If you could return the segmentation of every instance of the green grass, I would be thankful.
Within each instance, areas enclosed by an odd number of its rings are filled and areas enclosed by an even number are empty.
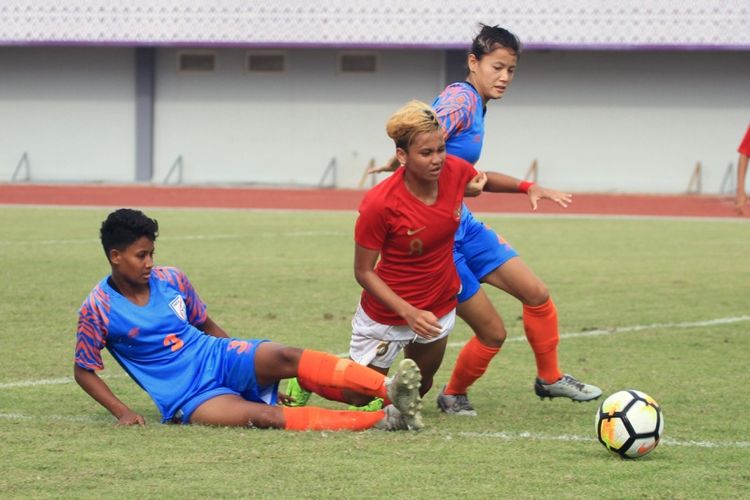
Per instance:
[[[95,283],[109,271],[96,236],[107,209],[0,208],[0,353],[0,489],[4,498],[263,497],[306,498],[328,497],[471,498],[743,497],[750,491],[750,447],[747,439],[745,377],[750,341],[750,224],[737,221],[695,221],[482,217],[514,245],[551,290],[558,306],[562,334],[612,328],[611,335],[563,337],[559,353],[563,369],[603,387],[607,394],[627,387],[643,390],[661,402],[666,420],[665,440],[653,453],[637,461],[620,461],[594,440],[594,405],[540,400],[532,394],[534,359],[523,337],[519,303],[496,290],[487,290],[506,321],[510,340],[471,393],[478,418],[447,418],[434,409],[435,390],[427,396],[425,418],[428,429],[421,433],[308,433],[161,425],[154,404],[106,355],[104,376],[117,395],[148,419],[146,428],[115,428],[112,417],[68,379],[71,374],[77,308]],[[347,351],[351,317],[360,291],[352,276],[354,213],[264,213],[223,211],[149,210],[163,227],[157,247],[157,262],[183,267],[209,307],[210,315],[235,336],[269,338],[279,342],[340,353]],[[436,383],[444,384],[468,329],[459,321]],[[732,323],[695,325],[704,320],[745,317]],[[23,386],[17,383],[45,379],[61,383]],[[316,398],[317,405],[337,406]]]

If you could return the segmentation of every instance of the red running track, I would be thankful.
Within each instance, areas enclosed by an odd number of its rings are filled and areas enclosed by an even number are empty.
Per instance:
[[[221,187],[126,185],[106,185],[0,184],[0,205],[104,206],[121,207],[198,207],[252,209],[342,210],[355,211],[365,191],[349,189],[281,189],[246,187]],[[750,219],[750,206],[743,217],[735,214],[732,197],[692,195],[659,195],[589,194],[574,194],[574,201],[567,210],[549,202],[541,202],[537,214],[571,214],[690,217],[720,217]],[[475,212],[509,213],[531,213],[528,197],[517,194],[484,194],[480,197],[466,200],[469,207]]]

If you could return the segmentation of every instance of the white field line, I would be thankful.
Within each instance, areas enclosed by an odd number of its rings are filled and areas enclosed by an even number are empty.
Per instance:
[[[259,233],[251,235],[224,234],[210,235],[160,236],[158,241],[166,241],[229,240],[259,238],[287,237],[291,238],[302,237],[330,237],[347,236],[354,233],[342,231],[290,231],[292,232],[270,233]],[[19,245],[53,245],[76,244],[96,244],[100,242],[97,238],[83,238],[81,239],[58,239],[36,240],[0,240],[0,245],[4,246]]]
[[[516,441],[520,440],[541,441],[573,442],[592,443],[598,441],[593,437],[575,435],[551,435],[528,432],[510,432],[506,431],[494,432],[461,432],[454,434],[449,433],[445,434],[438,431],[437,435],[443,439],[452,440],[459,438],[478,439],[482,440],[489,439],[496,439],[506,441]],[[709,441],[681,440],[666,438],[659,443],[664,446],[676,446],[692,448],[708,448],[723,449],[746,448],[750,447],[750,442],[742,441]],[[103,419],[92,416],[80,415],[46,415],[40,416],[15,413],[0,413],[0,420],[21,420],[28,421],[32,420],[95,423],[100,423]]]
[[[739,316],[735,317],[718,318],[710,320],[692,322],[672,323],[656,323],[648,325],[637,325],[626,327],[614,327],[610,329],[601,329],[577,332],[565,333],[560,335],[561,338],[569,338],[602,336],[661,328],[668,328],[681,329],[702,327],[706,326],[708,327],[750,321],[750,316]],[[51,385],[59,385],[73,382],[72,377],[62,377],[50,379],[24,380],[12,382],[0,383],[0,390],[27,387]],[[511,341],[526,341],[525,337],[517,336],[506,339],[506,342]],[[454,348],[463,346],[465,342],[452,342],[447,345]],[[104,378],[109,378],[124,377],[125,375],[114,374]],[[338,354],[339,357],[348,357],[348,352]]]
[[[39,386],[62,385],[72,383],[74,382],[73,377],[59,377],[59,378],[27,380],[3,383],[0,383],[0,390],[5,389],[10,389]],[[126,378],[127,374],[102,374],[101,378],[106,380],[107,379]]]
[[[522,440],[549,441],[574,442],[596,442],[596,438],[574,435],[553,435],[539,434],[527,432],[460,432],[456,435],[463,438],[496,439],[509,441]],[[666,438],[661,441],[660,445],[702,448],[746,448],[750,447],[750,442],[744,441],[709,441],[681,440]],[[453,439],[452,434],[447,434],[444,439]]]
[[[624,333],[628,333],[661,328],[684,329],[690,328],[707,327],[750,321],[750,316],[742,315],[744,316],[728,317],[692,322],[668,323],[656,323],[648,325],[636,325],[625,327],[615,327],[604,329],[597,329],[575,332],[563,333],[559,335],[561,339],[605,336]],[[505,342],[523,342],[527,341],[526,336],[515,336],[506,338]],[[453,348],[464,347],[465,341],[463,342],[449,342],[446,347]],[[338,354],[339,357],[346,357],[350,354],[347,352]]]
[[[667,323],[657,323],[646,325],[636,325],[624,327],[615,327],[603,329],[596,329],[576,332],[564,333],[560,334],[561,339],[585,337],[592,337],[605,336],[624,333],[628,333],[661,328],[682,329],[717,326],[747,321],[750,321],[750,316],[743,315],[743,316],[719,318],[715,319],[691,322]],[[525,336],[508,337],[505,342],[515,342],[527,340]],[[450,342],[447,347],[462,347],[466,342]]]
[[[49,415],[39,416],[11,413],[0,413],[0,419],[5,420],[31,420],[54,421],[79,422],[90,423],[101,422],[101,418],[83,415],[73,415],[69,416],[59,415]]]

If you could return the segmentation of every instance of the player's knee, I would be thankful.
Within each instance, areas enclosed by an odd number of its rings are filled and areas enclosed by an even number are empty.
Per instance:
[[[500,348],[504,343],[507,337],[507,333],[504,326],[500,325],[500,327],[493,330],[491,334],[486,336],[485,338],[480,339],[481,343],[488,347],[496,348]]]
[[[486,346],[496,348],[502,347],[506,339],[507,333],[502,320],[498,317],[492,320],[482,323],[481,327],[475,329],[474,332],[480,342]]]
[[[534,307],[545,303],[550,299],[549,291],[545,283],[540,280],[535,280],[535,282],[526,288],[523,293],[523,304]]]
[[[280,372],[289,376],[294,376],[297,374],[297,370],[303,350],[299,348],[286,346],[282,346],[274,352],[274,363]]]

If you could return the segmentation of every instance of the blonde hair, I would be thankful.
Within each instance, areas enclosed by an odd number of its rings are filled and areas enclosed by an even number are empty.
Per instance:
[[[397,148],[407,150],[416,136],[422,133],[431,133],[440,130],[440,124],[436,114],[430,106],[423,102],[416,100],[409,102],[393,114],[388,121],[386,125],[386,131],[389,137],[393,139]]]

